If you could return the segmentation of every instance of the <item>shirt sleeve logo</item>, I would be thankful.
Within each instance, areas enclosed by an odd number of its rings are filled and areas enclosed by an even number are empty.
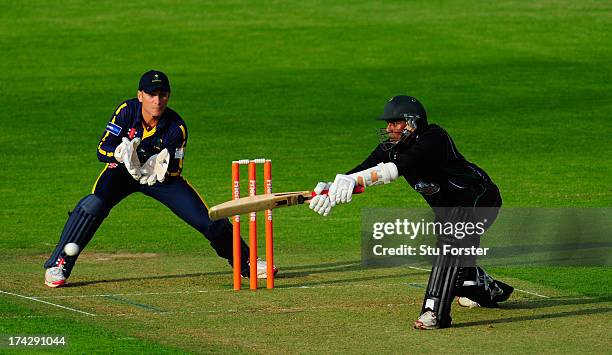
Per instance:
[[[184,157],[184,148],[177,148],[175,152],[175,159],[183,159]]]
[[[106,131],[116,136],[119,136],[120,132],[121,134],[122,127],[111,122],[109,122],[106,127]]]

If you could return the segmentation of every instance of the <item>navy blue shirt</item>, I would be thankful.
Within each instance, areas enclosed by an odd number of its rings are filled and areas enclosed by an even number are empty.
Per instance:
[[[99,142],[97,154],[100,161],[107,163],[118,163],[114,156],[115,149],[121,143],[123,136],[132,139],[137,137],[142,139],[137,151],[140,163],[144,164],[149,157],[167,148],[170,156],[168,171],[169,176],[179,176],[182,170],[184,153],[187,141],[187,129],[184,121],[176,112],[167,107],[155,128],[146,131],[142,114],[141,104],[136,97],[124,102],[116,109]]]

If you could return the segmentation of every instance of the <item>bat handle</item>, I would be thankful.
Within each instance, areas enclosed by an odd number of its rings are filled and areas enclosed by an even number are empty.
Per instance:
[[[359,194],[364,192],[365,190],[366,189],[362,186],[357,185],[353,190],[353,194]],[[325,195],[329,193],[329,190],[328,189],[321,191],[321,193],[319,194]],[[312,197],[315,197],[317,195],[313,190],[312,195]]]

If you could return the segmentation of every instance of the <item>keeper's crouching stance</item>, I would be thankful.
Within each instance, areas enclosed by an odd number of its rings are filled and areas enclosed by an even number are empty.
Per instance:
[[[123,102],[115,111],[98,145],[98,159],[107,164],[95,183],[91,194],[81,199],[70,214],[55,249],[45,264],[45,284],[50,287],[63,286],[70,275],[79,255],[90,241],[113,207],[130,194],[140,192],[157,200],[206,237],[219,256],[232,262],[232,226],[226,218],[214,222],[209,219],[207,206],[201,196],[181,175],[188,132],[185,123],[179,115],[167,106],[170,93],[170,85],[165,73],[150,70],[141,77],[137,97]],[[248,246],[241,240],[242,256],[242,276],[249,276]],[[73,256],[66,255],[64,248],[67,243],[77,243],[80,252]],[[258,260],[258,278],[266,278],[266,265],[264,261]],[[144,221],[133,221],[137,226]],[[133,227],[127,225],[126,232]]]
[[[365,187],[393,182],[400,174],[419,193],[433,209],[438,222],[451,222],[486,221],[485,230],[491,225],[497,216],[502,200],[498,189],[483,169],[466,160],[459,152],[449,134],[439,126],[428,123],[425,109],[418,100],[409,96],[395,96],[385,105],[384,114],[378,118],[387,122],[386,128],[382,129],[380,143],[366,160],[345,174],[338,174],[333,183],[320,182],[314,189],[317,194],[310,203],[310,208],[322,215],[328,215],[334,205],[350,202],[354,187],[358,184]],[[449,327],[452,321],[450,314],[452,301],[457,295],[459,305],[467,307],[497,307],[498,302],[507,301],[514,288],[492,278],[481,268],[476,266],[475,259],[441,253],[434,260],[420,316],[414,324],[417,329],[433,329]],[[460,239],[452,235],[439,235],[437,245],[439,249],[458,247],[479,247],[480,235],[473,234]],[[328,195],[318,194],[325,189],[330,190]]]

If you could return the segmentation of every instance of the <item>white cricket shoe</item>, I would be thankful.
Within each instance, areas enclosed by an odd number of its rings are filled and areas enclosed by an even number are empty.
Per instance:
[[[66,279],[64,275],[62,266],[57,266],[46,269],[45,276],[45,285],[51,288],[55,288],[60,287],[64,285]]]
[[[257,261],[257,278],[260,279],[266,279],[267,277],[267,265],[266,261],[258,258]],[[250,262],[247,260],[246,266],[243,266],[242,270],[242,274],[241,274],[243,278],[248,278],[249,270],[250,266]],[[278,269],[273,264],[273,272],[275,276],[278,272]]]
[[[257,263],[257,278],[260,279],[266,279],[267,277],[267,264],[265,260],[262,260],[258,258]],[[274,275],[278,274],[278,270],[274,264],[273,267],[272,265]]]
[[[426,311],[419,317],[417,321],[415,321],[414,326],[415,329],[419,329],[426,330],[437,329],[439,328],[436,314],[432,311]]]
[[[470,308],[475,308],[480,307],[482,306],[478,303],[466,297],[458,297],[457,300],[457,302],[460,306]]]

